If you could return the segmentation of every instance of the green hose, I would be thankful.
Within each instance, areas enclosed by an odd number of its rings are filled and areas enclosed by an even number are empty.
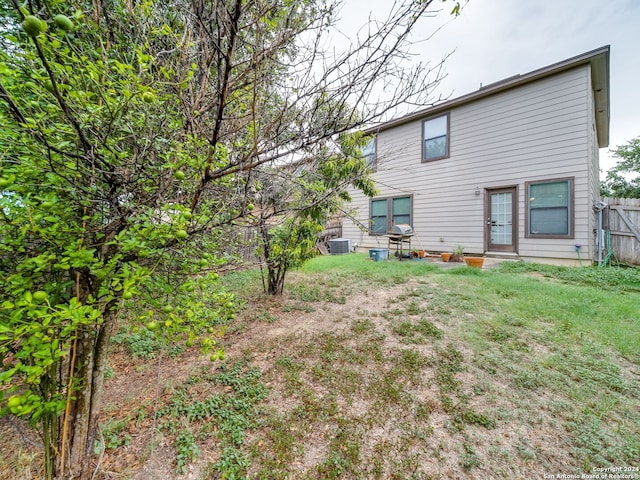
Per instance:
[[[579,263],[579,264],[581,267],[583,266],[581,258],[580,251],[581,246],[580,244],[576,244],[575,247],[575,251],[576,251]]]
[[[611,239],[610,230],[606,230],[606,242],[607,254],[603,261],[602,266],[607,266],[608,263],[611,267],[613,264],[612,260],[613,258],[618,266],[620,264],[619,263],[611,247]]]

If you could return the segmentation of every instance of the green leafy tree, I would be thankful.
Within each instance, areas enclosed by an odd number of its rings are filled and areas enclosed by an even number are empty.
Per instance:
[[[640,137],[630,140],[627,144],[619,146],[613,151],[614,156],[620,159],[615,166],[610,169],[607,173],[606,179],[601,184],[601,196],[606,197],[629,198],[640,198]]]
[[[308,239],[326,211],[321,182],[346,181],[365,189],[367,185],[339,172],[347,164],[357,176],[362,168],[340,142],[349,133],[406,104],[427,103],[434,80],[427,65],[402,66],[410,45],[409,36],[432,2],[420,0],[399,2],[369,36],[355,40],[349,50],[337,56],[319,50],[335,18],[336,4],[319,0],[251,0],[105,2],[37,0],[21,5],[15,0],[0,0],[1,49],[0,62],[0,290],[3,294],[0,310],[0,413],[22,416],[39,426],[44,441],[46,478],[87,478],[93,475],[92,457],[102,399],[108,347],[121,311],[137,299],[146,311],[137,313],[140,324],[164,338],[200,340],[204,347],[216,348],[202,332],[233,313],[229,297],[221,292],[196,309],[209,315],[198,315],[181,304],[193,302],[200,284],[187,276],[217,264],[222,238],[229,225],[247,214],[247,199],[256,169],[294,162],[301,158],[320,158],[314,176],[302,182],[294,196],[314,192],[319,200],[295,206],[299,219],[286,223],[285,234]],[[371,98],[382,84],[388,96]],[[342,187],[325,190],[327,199]]]
[[[348,188],[356,187],[370,197],[375,194],[375,183],[369,174],[366,160],[361,153],[368,139],[360,133],[340,135],[337,140],[337,151],[327,152],[282,168],[262,169],[254,187],[257,212],[249,218],[258,233],[258,254],[262,261],[263,285],[266,293],[276,295],[282,293],[287,272],[301,266],[316,254],[319,235],[330,218],[341,211],[342,203],[349,200]]]

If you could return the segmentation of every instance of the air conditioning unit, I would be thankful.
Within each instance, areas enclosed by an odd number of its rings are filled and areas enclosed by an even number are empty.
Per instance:
[[[338,239],[333,239],[329,241],[329,250],[331,255],[343,254],[351,252],[351,240],[342,238],[336,238]]]

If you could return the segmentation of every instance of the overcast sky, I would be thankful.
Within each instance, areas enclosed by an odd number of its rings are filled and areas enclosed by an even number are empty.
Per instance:
[[[439,86],[437,93],[454,98],[478,89],[481,83],[485,85],[518,74],[523,74],[606,45],[611,45],[610,70],[611,106],[610,147],[600,150],[601,169],[606,170],[616,163],[607,151],[640,135],[640,0],[471,0],[463,6],[460,16],[452,20],[449,13],[453,5],[452,1],[442,4],[438,1],[433,5],[444,9],[435,20],[428,20],[414,39],[418,41],[428,36],[436,26],[448,22],[431,40],[415,44],[415,50],[421,60],[439,61],[448,51],[456,50],[445,64],[447,76]],[[393,0],[346,0],[341,16],[343,22],[362,24],[370,12],[381,19],[388,11]]]

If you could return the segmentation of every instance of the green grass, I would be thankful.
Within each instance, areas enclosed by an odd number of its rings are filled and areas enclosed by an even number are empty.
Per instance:
[[[624,356],[637,361],[640,357],[640,321],[638,295],[640,288],[640,269],[588,267],[581,268],[563,267],[522,262],[505,262],[492,271],[482,271],[462,266],[448,270],[441,270],[436,266],[424,261],[399,261],[372,262],[363,254],[317,257],[303,267],[302,272],[311,275],[324,274],[356,282],[365,280],[384,285],[405,283],[409,278],[425,278],[458,291],[452,295],[451,304],[464,307],[469,301],[495,306],[491,309],[522,320],[528,325],[541,322],[552,324],[562,333],[558,340],[574,343],[586,336],[600,343],[610,346]],[[409,304],[407,314],[417,314],[415,304]],[[535,272],[550,281],[544,281],[526,274]],[[457,280],[459,276],[470,277],[468,281]]]
[[[300,271],[307,274],[330,274],[337,278],[352,281],[372,281],[379,284],[398,284],[405,283],[409,278],[423,275],[430,272],[438,272],[440,268],[427,261],[409,261],[401,262],[393,260],[378,262],[371,261],[365,254],[350,254],[348,255],[341,255],[317,257],[306,264]]]
[[[175,452],[174,467],[180,474],[209,451],[215,453],[201,470],[202,478],[322,479],[341,478],[401,479],[445,477],[449,471],[463,478],[541,478],[542,474],[593,472],[593,466],[633,466],[640,454],[639,382],[640,350],[640,271],[631,269],[571,268],[509,262],[488,271],[461,266],[443,270],[427,261],[375,262],[360,254],[318,257],[290,275],[283,302],[278,303],[261,294],[261,281],[255,270],[224,275],[225,286],[251,305],[236,320],[245,326],[237,337],[258,328],[255,340],[240,353],[230,344],[229,356],[236,354],[245,361],[195,375],[164,397],[159,419],[163,434],[172,439]],[[129,433],[115,419],[108,434],[116,451]],[[142,338],[134,339],[132,355],[154,351]],[[379,299],[374,309],[366,304]]]
[[[526,273],[535,272],[543,275],[547,277],[556,279],[575,284],[592,286],[614,291],[640,292],[640,271],[638,268],[618,267],[599,267],[571,268],[559,266],[540,264],[524,262],[505,262],[498,267],[497,271],[504,273]]]
[[[562,344],[569,345],[581,343],[587,338],[610,347],[627,358],[634,361],[640,360],[640,317],[638,313],[638,295],[634,293],[627,293],[627,286],[633,287],[633,283],[629,284],[618,281],[618,291],[604,290],[599,286],[595,286],[591,276],[585,276],[590,280],[582,284],[574,279],[570,284],[559,281],[572,276],[566,271],[583,270],[589,269],[565,268],[559,277],[550,277],[552,281],[545,281],[522,274],[504,273],[500,270],[487,272],[470,285],[466,291],[478,296],[482,295],[483,301],[492,305],[491,310],[497,313],[499,322],[506,323],[505,330],[520,328],[508,325],[509,321],[518,321],[525,327],[537,329],[546,328],[546,334],[553,337]],[[601,272],[611,278],[611,273],[605,269],[597,269],[596,273]],[[625,270],[617,270],[624,273],[622,278],[629,278]]]

